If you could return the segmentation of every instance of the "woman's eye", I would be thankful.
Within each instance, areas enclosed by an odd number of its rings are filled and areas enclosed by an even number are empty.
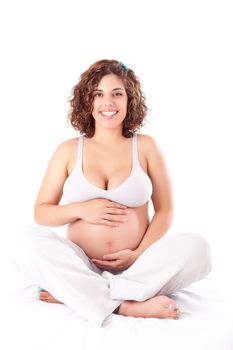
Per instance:
[[[93,94],[94,98],[97,97],[103,97],[103,93],[101,92],[96,92]],[[116,92],[111,95],[117,97],[123,96],[123,93],[121,92]]]
[[[99,92],[95,92],[97,93],[94,93],[94,97],[101,97],[102,95],[103,94]]]

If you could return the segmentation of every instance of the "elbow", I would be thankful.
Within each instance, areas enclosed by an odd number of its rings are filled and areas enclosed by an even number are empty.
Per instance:
[[[167,209],[169,210],[160,210],[161,215],[163,218],[164,224],[165,222],[167,227],[169,228],[171,225],[173,221],[174,213],[172,209]]]
[[[40,220],[38,217],[34,216],[34,221],[36,224],[44,226],[44,225],[47,226],[43,221],[44,220]]]
[[[39,225],[43,225],[43,219],[42,221],[40,214],[39,216],[38,211],[36,208],[34,211],[34,219],[35,223]]]
[[[165,211],[167,216],[169,222],[170,221],[172,223],[174,215],[174,210],[173,209],[169,209]]]
[[[174,212],[171,208],[168,212],[167,210],[167,214],[168,226],[170,227],[172,224],[174,216]]]
[[[158,209],[156,213],[155,211],[155,217],[157,216],[158,218],[158,215],[161,219],[163,223],[164,226],[165,224],[166,229],[169,229],[172,224],[174,215],[174,213],[172,209],[160,209],[159,211]]]
[[[47,226],[56,227],[61,226],[61,224],[60,222],[55,220],[53,213],[49,209],[48,211],[48,206],[45,204],[41,204],[34,207],[34,220],[36,224],[43,226]]]
[[[47,224],[44,219],[43,214],[41,211],[41,210],[40,206],[35,206],[34,209],[34,220],[36,224],[41,225],[47,225]]]

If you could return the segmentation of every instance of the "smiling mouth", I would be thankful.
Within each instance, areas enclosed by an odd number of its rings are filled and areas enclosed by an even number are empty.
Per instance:
[[[102,111],[100,112],[102,116],[106,119],[109,119],[114,118],[114,117],[117,113],[117,111]]]

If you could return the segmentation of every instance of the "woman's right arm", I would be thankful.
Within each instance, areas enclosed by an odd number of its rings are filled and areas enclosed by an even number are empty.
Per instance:
[[[63,188],[64,183],[68,175],[68,167],[69,155],[71,154],[72,144],[75,140],[68,140],[59,145],[52,156],[50,160],[42,183],[35,203],[34,212],[34,216],[35,220],[39,225],[52,226],[59,226],[67,224],[78,219],[79,205],[78,203],[74,203],[62,205],[59,205],[62,196]]]
[[[59,203],[62,196],[64,183],[68,175],[68,167],[70,155],[71,155],[73,150],[77,148],[77,140],[73,139],[64,142],[57,148],[50,160],[42,183],[37,197],[34,209],[34,217],[37,224],[48,226],[60,226],[68,224],[80,219],[82,219],[91,224],[100,224],[110,226],[117,226],[124,221],[127,211],[125,206],[105,199],[95,199],[87,201],[61,205]]]

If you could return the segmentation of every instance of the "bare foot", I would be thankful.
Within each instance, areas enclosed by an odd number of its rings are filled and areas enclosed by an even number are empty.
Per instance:
[[[42,290],[39,295],[39,299],[42,301],[48,302],[50,303],[54,303],[63,304],[63,303],[53,297],[48,291]]]
[[[180,319],[180,312],[178,308],[176,308],[176,304],[174,300],[169,298],[165,296],[156,296],[154,297],[142,302],[134,301],[125,301],[121,304],[117,310],[117,313],[120,315],[137,317],[152,318],[157,318],[176,319]],[[39,299],[44,302],[64,304],[58,300],[51,295],[48,291],[43,290],[40,292]]]
[[[157,318],[164,319],[162,318],[171,319],[180,319],[180,311],[176,308],[176,304],[174,300],[169,298],[166,296],[156,296],[154,297],[142,302],[136,301],[124,301],[120,306],[118,310],[118,314],[120,315],[137,317],[150,318]]]

